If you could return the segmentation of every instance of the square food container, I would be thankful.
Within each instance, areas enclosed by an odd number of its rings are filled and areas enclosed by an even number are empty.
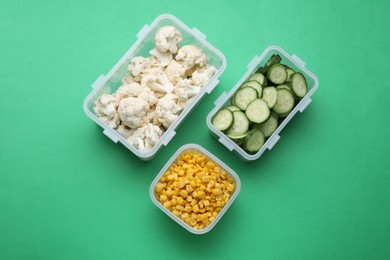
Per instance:
[[[174,136],[178,127],[200,101],[206,93],[210,94],[211,92],[219,82],[219,78],[223,72],[226,66],[226,60],[223,54],[206,41],[206,36],[194,27],[191,29],[174,16],[168,14],[164,14],[157,17],[150,25],[146,24],[143,27],[136,35],[138,39],[124,55],[106,75],[100,75],[92,85],[92,90],[85,99],[83,106],[85,113],[94,121],[103,128],[103,133],[115,143],[120,142],[138,157],[142,160],[151,160],[162,147],[167,145]],[[179,29],[182,34],[182,41],[180,46],[191,44],[195,45],[201,49],[209,57],[209,64],[215,67],[216,71],[214,75],[207,84],[188,106],[184,109],[176,120],[165,132],[157,144],[151,150],[144,152],[138,150],[127,142],[127,140],[99,119],[95,114],[93,110],[94,101],[100,96],[105,93],[110,94],[115,92],[122,84],[121,80],[128,72],[127,68],[132,58],[138,56],[149,57],[149,51],[154,48],[154,38],[155,34],[160,27],[169,25],[174,26]]]
[[[264,50],[264,51],[260,56],[256,56],[251,60],[247,66],[247,71],[231,90],[229,93],[223,92],[219,98],[214,103],[215,107],[208,115],[206,121],[211,134],[213,136],[230,151],[232,151],[240,158],[244,161],[249,162],[258,159],[266,149],[271,150],[280,138],[280,133],[282,130],[290,121],[294,117],[298,111],[303,112],[307,106],[312,102],[311,97],[318,87],[319,82],[317,77],[305,67],[305,62],[301,60],[298,56],[294,54],[290,55],[280,47],[276,46],[270,46]],[[272,135],[268,139],[257,153],[253,154],[249,154],[228,137],[222,132],[215,128],[211,122],[212,119],[221,108],[230,104],[231,98],[242,84],[261,66],[263,66],[273,54],[277,54],[281,56],[282,60],[281,63],[286,65],[298,72],[300,72],[305,76],[308,87],[308,93],[300,101],[278,127]]]
[[[176,222],[190,232],[196,234],[203,234],[208,232],[216,225],[232,204],[238,195],[240,191],[241,185],[239,177],[235,172],[224,163],[212,154],[202,147],[198,145],[194,144],[187,144],[178,149],[178,150],[170,159],[155,178],[152,183],[149,191],[152,202],[166,214]],[[198,230],[193,228],[185,223],[182,219],[175,215],[168,209],[163,206],[156,198],[155,193],[155,187],[156,185],[164,174],[169,168],[181,155],[190,150],[192,150],[204,155],[210,160],[217,164],[221,168],[226,171],[227,174],[232,177],[234,181],[236,186],[235,190],[228,201],[224,206],[215,219],[211,223],[211,224],[204,229]]]

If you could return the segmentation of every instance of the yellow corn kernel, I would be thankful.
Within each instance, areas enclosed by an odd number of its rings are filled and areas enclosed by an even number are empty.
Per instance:
[[[218,196],[222,194],[222,191],[218,188],[212,190],[212,194],[215,196]]]
[[[184,206],[179,204],[177,206],[176,204],[176,209],[180,211],[183,211],[184,210]]]
[[[173,192],[175,196],[178,196],[180,192],[180,190],[177,186],[177,188],[175,188],[174,192]]]
[[[214,174],[215,173],[219,173],[220,171],[220,167],[219,166],[215,166],[213,169]]]
[[[215,218],[216,217],[212,216],[211,217],[210,216],[208,220],[210,221],[208,222],[212,222]]]
[[[199,211],[199,207],[196,203],[194,206],[193,204],[192,211],[196,213],[197,212]]]
[[[178,197],[177,200],[177,204],[182,205],[182,207],[185,203],[185,201],[182,197]]]
[[[190,213],[192,211],[192,207],[191,206],[187,206],[187,204],[184,208],[184,211]]]
[[[200,199],[201,199],[205,198],[206,194],[203,190],[199,190],[197,193],[197,197]]]
[[[178,160],[177,163],[177,165],[182,166],[184,163],[184,161],[182,160]]]
[[[197,214],[195,213],[191,213],[191,218],[192,220],[196,220],[197,218]]]
[[[207,183],[209,183],[211,179],[211,177],[209,176],[204,176],[201,178],[202,182]]]
[[[188,195],[186,199],[189,203],[190,202],[194,199],[193,198],[190,194],[189,197]]]
[[[202,181],[200,179],[196,179],[195,182],[196,182],[196,186],[199,187],[202,185]]]
[[[191,220],[191,218],[189,217],[185,219],[185,222],[188,224],[190,224]]]
[[[198,228],[200,230],[205,228],[205,225],[202,223],[201,223]]]
[[[180,176],[184,176],[185,175],[185,171],[181,169],[178,171],[178,175]]]
[[[180,216],[181,214],[181,212],[175,209],[171,211],[173,212],[172,213],[176,216]]]
[[[198,203],[198,204],[201,209],[204,208],[204,204],[202,200],[201,199]]]
[[[186,188],[187,192],[191,193],[194,189],[191,185],[186,185]]]
[[[210,179],[207,185],[207,188],[213,188],[215,184],[215,181],[211,179]]]
[[[168,188],[165,193],[166,196],[171,197],[174,195],[172,190],[169,188]]]
[[[197,224],[192,227],[197,230],[199,229],[199,224]]]
[[[174,180],[174,175],[173,174],[169,174],[167,177],[168,181],[170,181]]]
[[[192,188],[196,188],[197,184],[196,186],[196,182],[194,179],[190,181],[190,185]]]
[[[177,200],[178,199],[174,198],[170,201],[171,203],[171,205],[176,206],[177,204]]]
[[[190,223],[191,226],[195,226],[197,223],[197,221],[195,220],[191,220]]]
[[[203,203],[205,207],[208,207],[210,204],[209,200],[205,200],[207,199],[203,200]]]
[[[160,195],[160,199],[159,197],[160,202],[166,202],[168,199],[169,198],[165,195],[164,194]]]
[[[202,157],[197,157],[195,161],[195,162],[199,164],[200,163],[204,160],[203,159]]]
[[[185,190],[181,190],[179,194],[180,194],[180,196],[184,197],[182,198],[187,198],[188,194],[189,193]]]
[[[205,213],[206,212],[206,208],[203,208],[198,211],[201,213]]]
[[[165,187],[166,185],[160,182],[158,182],[155,187],[155,191],[158,192],[162,192],[162,191]]]
[[[194,198],[191,202],[192,207],[193,206],[197,204],[197,200],[195,199]]]
[[[171,202],[169,201],[167,201],[163,203],[163,206],[166,208],[170,208],[171,204]]]
[[[220,212],[222,209],[222,207],[216,207],[215,210],[216,212]]]

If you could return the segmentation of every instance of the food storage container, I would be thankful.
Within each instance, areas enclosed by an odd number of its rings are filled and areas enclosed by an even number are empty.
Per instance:
[[[150,25],[145,24],[136,36],[137,40],[117,63],[113,67],[106,75],[100,75],[92,85],[92,90],[89,95],[85,98],[83,106],[86,114],[94,121],[103,128],[103,133],[115,143],[120,142],[138,157],[142,160],[151,160],[162,147],[167,145],[174,136],[178,127],[205,95],[207,93],[209,94],[219,82],[219,78],[223,72],[226,66],[226,60],[223,54],[206,41],[206,36],[195,27],[190,28],[173,15],[165,14],[158,16]],[[149,51],[154,48],[154,37],[157,30],[162,26],[170,25],[174,26],[180,30],[183,38],[180,46],[191,44],[198,46],[209,57],[209,64],[216,68],[216,72],[207,84],[196,97],[181,113],[175,122],[169,127],[156,145],[150,150],[145,152],[141,152],[131,145],[120,135],[114,130],[100,120],[95,114],[93,110],[94,101],[100,96],[105,93],[114,93],[122,83],[121,80],[128,72],[127,68],[132,58],[137,56],[141,56],[145,57],[149,56]]]
[[[238,176],[234,171],[212,154],[205,149],[198,145],[194,144],[187,144],[178,149],[178,150],[165,165],[153,181],[150,187],[150,195],[152,202],[166,214],[180,225],[186,229],[190,232],[196,234],[203,234],[208,232],[216,225],[226,212],[232,204],[238,195],[240,191],[241,185],[240,180]],[[228,174],[233,180],[235,184],[235,189],[227,203],[224,206],[215,219],[211,223],[210,225],[203,229],[198,230],[185,223],[182,219],[175,215],[168,209],[161,204],[156,198],[155,193],[155,185],[159,182],[161,178],[170,167],[182,154],[191,150],[192,150],[205,156],[210,160],[216,164]]]
[[[298,111],[303,112],[307,106],[312,102],[311,97],[318,87],[319,82],[315,75],[305,67],[305,62],[301,60],[298,56],[294,54],[290,55],[280,47],[276,46],[270,46],[264,50],[264,51],[260,56],[256,56],[251,60],[247,66],[247,71],[229,92],[230,93],[223,92],[220,96],[214,103],[215,107],[208,115],[206,121],[211,134],[230,151],[232,151],[243,160],[247,162],[258,159],[266,149],[271,150],[280,138],[280,133],[282,130],[290,121],[294,117]],[[298,72],[301,72],[306,78],[308,88],[308,92],[300,101],[278,127],[272,135],[267,140],[258,152],[254,154],[249,154],[222,132],[215,128],[211,122],[212,119],[217,112],[222,108],[230,104],[231,98],[242,84],[261,66],[263,66],[273,54],[279,54],[282,59],[281,63],[286,65]]]

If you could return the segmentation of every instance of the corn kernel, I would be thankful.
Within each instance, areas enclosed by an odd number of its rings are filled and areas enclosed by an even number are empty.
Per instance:
[[[199,211],[199,207],[196,203],[194,206],[193,204],[192,211],[196,213],[197,212]]]
[[[201,190],[197,192],[197,196],[199,199],[203,199],[206,195],[206,193],[202,190]]]
[[[184,198],[187,198],[188,194],[189,193],[185,190],[181,190],[179,194]]]
[[[161,191],[165,188],[165,184],[164,184],[160,182],[156,184],[155,189],[156,192],[163,192]]]
[[[171,206],[171,202],[169,201],[167,201],[163,203],[163,205],[165,208],[169,208]]]
[[[161,195],[160,196],[160,202],[166,202],[168,199],[169,198],[165,195],[163,194]]]

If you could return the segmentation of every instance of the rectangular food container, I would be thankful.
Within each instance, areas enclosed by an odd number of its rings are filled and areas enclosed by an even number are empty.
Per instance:
[[[177,18],[172,15],[164,14],[157,17],[150,25],[145,24],[135,37],[139,38],[106,75],[100,75],[92,85],[92,90],[89,95],[85,98],[83,106],[86,114],[94,121],[103,128],[103,133],[115,143],[120,142],[138,157],[142,160],[151,160],[162,147],[167,145],[174,136],[178,127],[194,108],[199,103],[206,93],[210,94],[211,92],[219,82],[219,78],[223,72],[226,66],[226,60],[223,54],[206,41],[206,36],[200,32],[196,27],[190,28],[183,23]],[[156,145],[150,150],[146,152],[141,152],[131,145],[118,133],[100,120],[95,114],[93,110],[94,101],[100,96],[105,93],[110,94],[115,92],[122,84],[121,80],[128,72],[127,68],[132,58],[138,56],[149,57],[149,51],[154,48],[154,35],[161,26],[166,26],[169,25],[174,26],[180,30],[183,38],[180,46],[190,44],[197,45],[209,58],[209,64],[216,68],[216,72],[209,82],[189,105],[184,109],[176,120],[167,130]]]
[[[317,77],[305,67],[305,62],[301,60],[298,56],[294,54],[290,55],[280,47],[276,46],[270,46],[264,50],[264,51],[260,56],[256,56],[251,60],[247,66],[247,71],[243,76],[230,91],[229,93],[223,92],[219,98],[214,102],[215,106],[213,110],[208,115],[206,121],[211,134],[230,151],[232,151],[244,161],[249,162],[258,159],[266,149],[271,150],[280,138],[280,133],[284,127],[288,124],[298,111],[303,112],[307,106],[312,102],[311,97],[318,87],[319,82]],[[222,132],[215,128],[211,122],[212,119],[221,108],[230,104],[231,98],[242,84],[261,66],[263,66],[273,54],[277,54],[281,56],[282,60],[281,63],[286,65],[298,72],[300,72],[305,76],[308,87],[308,92],[283,121],[268,139],[257,153],[253,154],[250,154],[245,151]]]
[[[209,232],[219,221],[229,208],[234,201],[238,195],[240,191],[241,185],[239,177],[235,172],[224,163],[212,154],[202,147],[198,145],[194,144],[187,144],[178,149],[178,150],[165,165],[153,181],[150,187],[150,191],[149,191],[152,202],[166,214],[180,225],[190,232],[196,234],[203,234]],[[155,193],[155,187],[156,185],[164,174],[169,168],[181,155],[189,150],[193,150],[199,153],[205,155],[209,159],[215,163],[219,165],[219,167],[225,170],[227,174],[231,176],[235,182],[236,188],[226,205],[223,208],[209,226],[204,229],[200,230],[195,229],[186,224],[185,222],[175,215],[168,209],[163,206],[156,198]]]

